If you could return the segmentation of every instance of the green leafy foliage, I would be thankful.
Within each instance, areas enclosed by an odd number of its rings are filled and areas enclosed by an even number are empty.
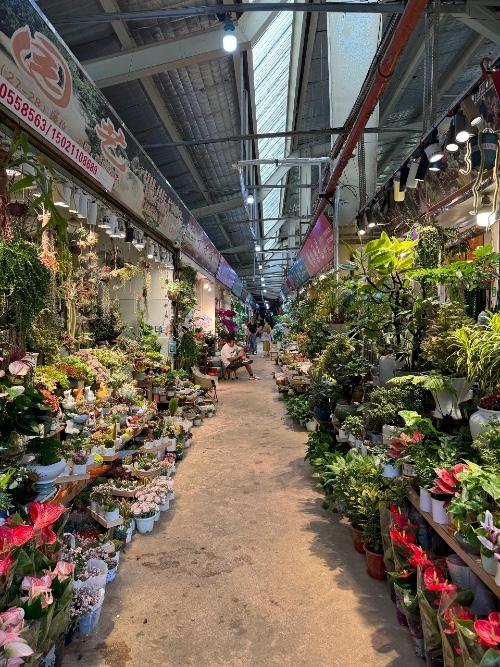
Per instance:
[[[302,424],[304,424],[311,419],[311,415],[309,407],[308,398],[304,395],[290,397],[287,402],[287,410],[289,415],[297,421]]]
[[[491,419],[486,425],[482,427],[472,446],[478,453],[480,461],[483,465],[496,471],[500,470],[500,421],[496,419]]]

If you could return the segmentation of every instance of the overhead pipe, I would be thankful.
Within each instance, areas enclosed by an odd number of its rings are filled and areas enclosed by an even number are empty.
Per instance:
[[[334,194],[336,186],[354,151],[376,106],[394,71],[397,63],[414,30],[428,5],[428,0],[409,0],[377,69],[376,73],[367,94],[361,104],[356,118],[349,134],[344,141],[330,177],[309,225],[309,231],[319,217]]]

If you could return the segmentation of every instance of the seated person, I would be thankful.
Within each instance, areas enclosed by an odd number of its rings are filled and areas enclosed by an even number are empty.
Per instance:
[[[241,367],[245,368],[251,379],[255,380],[259,378],[253,374],[253,372],[251,368],[252,360],[246,358],[246,354],[244,350],[235,344],[235,338],[230,336],[224,345],[221,350],[221,361],[225,371],[235,371]]]

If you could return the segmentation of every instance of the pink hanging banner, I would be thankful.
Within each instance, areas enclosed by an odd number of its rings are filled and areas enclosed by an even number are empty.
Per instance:
[[[334,258],[334,239],[332,226],[326,215],[323,212],[319,217],[300,251],[299,256],[303,261],[308,274],[311,278],[321,272]]]

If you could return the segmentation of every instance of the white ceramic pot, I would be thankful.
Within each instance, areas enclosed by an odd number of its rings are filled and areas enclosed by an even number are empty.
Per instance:
[[[469,423],[470,430],[473,440],[475,440],[479,433],[482,427],[486,425],[490,420],[495,419],[500,421],[500,411],[487,410],[478,406],[477,412],[473,413],[470,418]]]
[[[115,448],[114,446],[112,447],[101,447],[101,452],[103,456],[113,456],[115,453]]]
[[[34,464],[28,464],[27,467],[37,475],[37,480],[36,484],[37,488],[49,486],[53,485],[58,476],[64,473],[67,464],[65,460],[61,458],[61,460],[51,465],[45,466]]]
[[[382,474],[382,476],[388,479],[393,479],[398,477],[401,476],[401,468],[393,465],[391,464],[384,464]]]
[[[339,428],[338,431],[338,438],[337,438],[339,442],[345,442],[348,440],[348,436],[347,432],[342,429]]]
[[[119,517],[119,508],[115,508],[114,510],[110,511],[105,511],[104,516],[107,522],[111,522],[116,521]]]
[[[437,523],[441,525],[447,525],[449,521],[448,513],[445,507],[445,501],[441,500],[431,497],[432,515],[433,520]]]
[[[175,452],[176,450],[176,439],[174,438],[170,438],[168,439],[167,440],[166,447],[166,451],[169,452]]]
[[[155,523],[159,521],[161,514],[161,512],[159,511],[157,511],[153,518]]]
[[[433,512],[432,511],[432,499],[430,494],[428,490],[420,486],[419,506],[421,511],[429,513]]]
[[[356,441],[356,440],[355,436],[350,433],[348,433],[347,436],[347,440],[349,443],[350,444],[354,446]]]
[[[434,415],[437,419],[449,416],[457,420],[461,419],[461,414],[459,408],[459,404],[469,398],[471,384],[466,378],[447,378],[447,380],[453,386],[453,390],[447,390],[433,391],[432,394],[436,404]]]
[[[86,474],[87,470],[87,464],[73,464],[72,473],[75,475],[79,475]]]
[[[489,557],[481,553],[481,563],[483,568],[486,572],[492,576],[496,576],[497,566],[497,562],[495,556],[493,555]]]
[[[137,530],[140,534],[143,534],[152,532],[154,526],[155,518],[154,516],[146,518],[135,518]]]
[[[363,442],[361,439],[355,439],[355,447],[357,451],[361,454],[361,451],[364,443]]]
[[[170,510],[169,509],[170,503],[168,496],[167,498],[163,504],[161,505],[160,506],[160,510],[161,512]]]
[[[316,431],[317,425],[315,420],[308,420],[305,425],[308,432],[312,432]]]

